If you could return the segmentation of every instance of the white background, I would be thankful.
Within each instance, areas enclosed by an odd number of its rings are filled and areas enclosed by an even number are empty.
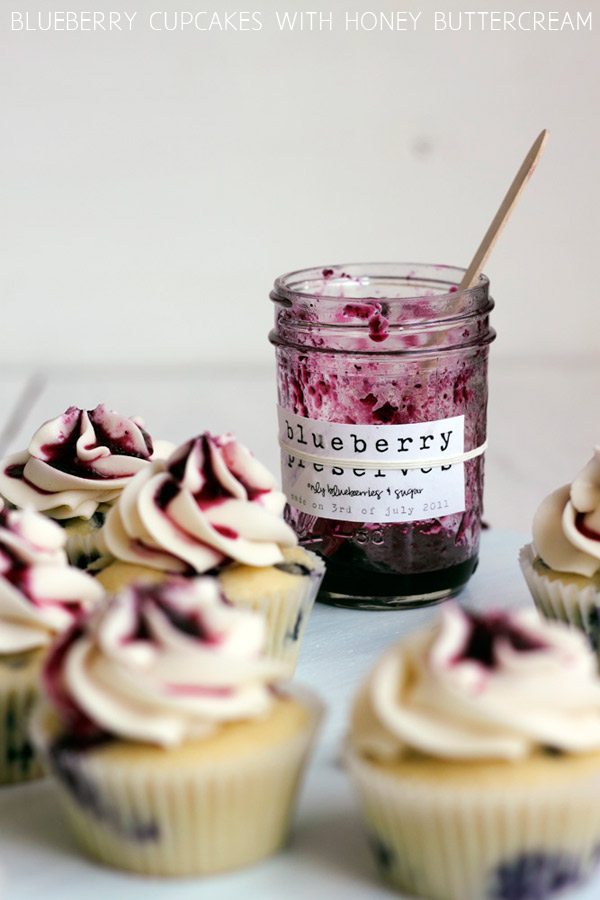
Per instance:
[[[466,265],[528,146],[544,125],[552,132],[546,154],[488,267],[497,304],[495,357],[586,355],[597,350],[600,312],[596,288],[600,195],[599,110],[600,106],[600,11],[595,3],[596,27],[592,33],[434,33],[432,10],[469,8],[461,3],[374,4],[335,0],[315,5],[334,14],[341,27],[345,10],[422,9],[422,25],[417,33],[279,33],[274,23],[274,10],[298,9],[302,4],[257,2],[265,27],[261,33],[154,33],[144,24],[151,9],[203,9],[203,4],[136,2],[126,8],[139,14],[133,33],[27,33],[10,31],[10,9],[111,9],[115,2],[21,4],[6,0],[0,11],[2,227],[0,250],[4,363],[270,363],[266,334],[272,318],[267,293],[276,274],[312,264],[375,259],[443,262]],[[531,9],[527,3],[516,2],[495,8]],[[217,0],[209,10],[237,8]],[[532,8],[558,8],[543,1]]]

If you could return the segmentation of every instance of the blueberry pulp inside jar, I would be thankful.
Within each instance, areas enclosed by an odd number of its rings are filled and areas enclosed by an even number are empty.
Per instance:
[[[495,336],[488,322],[493,304],[484,275],[472,289],[459,290],[464,270],[444,266],[399,264],[356,264],[299,271],[279,278],[271,295],[276,310],[275,327],[269,336],[276,349],[280,420],[289,437],[300,426],[300,442],[310,454],[297,458],[287,443],[282,455],[282,469],[289,502],[285,516],[297,533],[301,544],[325,557],[327,569],[320,600],[340,605],[367,608],[387,608],[433,602],[460,590],[477,566],[483,491],[483,448],[486,436],[488,346]],[[460,453],[475,452],[472,458],[442,466],[449,419],[461,426]],[[344,463],[336,468],[335,452],[322,463],[314,457],[320,447],[342,447],[342,439],[330,436],[335,424],[354,428],[345,430]],[[392,467],[384,461],[380,469],[365,470],[376,446],[399,450]],[[290,468],[304,468],[305,493],[290,490]],[[451,468],[456,500],[448,504],[444,484]],[[343,473],[345,493],[338,491],[336,475]],[[318,435],[310,446],[308,431]],[[370,453],[360,454],[368,442]],[[372,489],[364,490],[369,476]],[[421,454],[433,446],[428,458]]]

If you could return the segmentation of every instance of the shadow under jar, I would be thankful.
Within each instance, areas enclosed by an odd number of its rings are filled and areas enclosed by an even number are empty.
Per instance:
[[[460,591],[477,566],[481,523],[484,455],[486,435],[488,346],[496,335],[488,323],[493,304],[485,275],[470,290],[458,290],[465,270],[433,264],[348,264],[300,271],[277,278],[271,295],[277,315],[269,339],[276,346],[282,478],[288,501],[286,516],[303,546],[320,554],[328,564],[320,600],[340,606],[371,609],[403,608],[434,602]]]

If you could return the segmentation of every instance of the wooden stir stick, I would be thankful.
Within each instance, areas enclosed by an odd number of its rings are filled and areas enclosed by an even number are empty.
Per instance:
[[[459,291],[474,287],[503,227],[514,207],[529,177],[532,173],[543,151],[548,134],[548,129],[544,129],[535,140],[507,192],[496,214],[484,236],[459,286]]]

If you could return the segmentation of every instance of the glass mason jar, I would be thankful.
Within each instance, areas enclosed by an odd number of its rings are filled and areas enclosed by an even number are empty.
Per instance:
[[[464,270],[438,264],[348,264],[293,272],[277,279],[270,297],[275,303],[275,326],[269,336],[276,349],[283,487],[288,499],[286,514],[302,545],[324,557],[327,570],[320,599],[343,607],[390,609],[434,602],[459,591],[476,569],[480,536],[486,431],[488,346],[496,335],[488,323],[493,304],[485,275],[470,290],[458,290]]]

